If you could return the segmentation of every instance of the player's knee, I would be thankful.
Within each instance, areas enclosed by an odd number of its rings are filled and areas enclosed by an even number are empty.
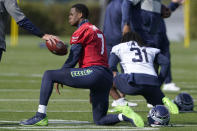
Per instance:
[[[47,70],[47,72],[46,70],[43,76],[44,79],[51,79],[52,76],[51,71]]]

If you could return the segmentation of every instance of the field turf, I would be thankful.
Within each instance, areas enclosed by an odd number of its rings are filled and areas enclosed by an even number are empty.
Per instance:
[[[22,127],[17,124],[22,120],[27,119],[33,116],[37,110],[39,98],[39,92],[42,76],[45,70],[57,69],[61,67],[67,56],[57,56],[52,54],[45,48],[40,48],[40,43],[45,42],[36,37],[24,36],[20,36],[19,41],[19,45],[15,47],[11,47],[9,43],[9,37],[7,37],[7,52],[3,54],[3,58],[0,64],[0,130],[38,130],[36,131],[44,130],[48,131],[77,130],[95,131],[96,130],[111,130],[115,131],[119,130],[124,131],[130,130],[134,131],[141,130],[139,131],[148,130],[173,131],[197,131],[197,107],[194,108],[195,112],[189,113],[181,113],[178,115],[171,115],[170,126],[168,127],[156,127],[154,128],[146,126],[145,128],[136,128],[125,122],[112,126],[96,126],[93,122],[91,110],[91,106],[89,103],[89,90],[75,89],[66,86],[62,89],[60,89],[61,95],[58,95],[54,90],[49,103],[48,110],[49,126],[43,127]],[[165,92],[165,95],[172,99],[174,99],[177,94],[181,92],[189,92],[193,98],[196,106],[197,104],[197,70],[196,72],[197,64],[197,45],[194,40],[191,44],[190,48],[184,48],[182,43],[174,43],[171,45],[172,67],[173,81],[182,88],[180,92]],[[147,115],[149,110],[146,106],[144,98],[140,96],[127,96],[128,101],[137,102],[139,106],[132,108],[143,117],[146,124],[147,122]],[[113,101],[110,97],[110,103]]]

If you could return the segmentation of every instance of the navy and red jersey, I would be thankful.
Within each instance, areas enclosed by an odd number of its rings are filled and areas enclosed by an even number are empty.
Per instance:
[[[105,38],[102,32],[95,26],[88,22],[83,24],[73,33],[73,34],[70,40],[70,44],[81,44],[82,46],[82,50],[81,55],[79,59],[79,67],[82,68],[88,67],[96,65],[107,67],[108,67],[108,60],[107,56],[106,47]]]

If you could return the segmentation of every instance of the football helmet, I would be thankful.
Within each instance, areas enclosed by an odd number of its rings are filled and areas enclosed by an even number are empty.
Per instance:
[[[148,117],[148,125],[153,127],[158,126],[165,126],[169,124],[170,119],[170,115],[168,109],[163,105],[158,105],[154,106],[149,112]]]
[[[174,103],[177,104],[177,105],[179,109],[179,111],[193,111],[194,105],[193,99],[190,94],[186,93],[181,93],[177,95],[174,100]]]

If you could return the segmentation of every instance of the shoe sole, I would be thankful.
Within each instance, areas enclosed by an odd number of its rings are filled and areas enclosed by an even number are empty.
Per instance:
[[[48,126],[48,117],[46,116],[45,118],[38,122],[32,125],[27,125],[19,123],[20,126]]]

